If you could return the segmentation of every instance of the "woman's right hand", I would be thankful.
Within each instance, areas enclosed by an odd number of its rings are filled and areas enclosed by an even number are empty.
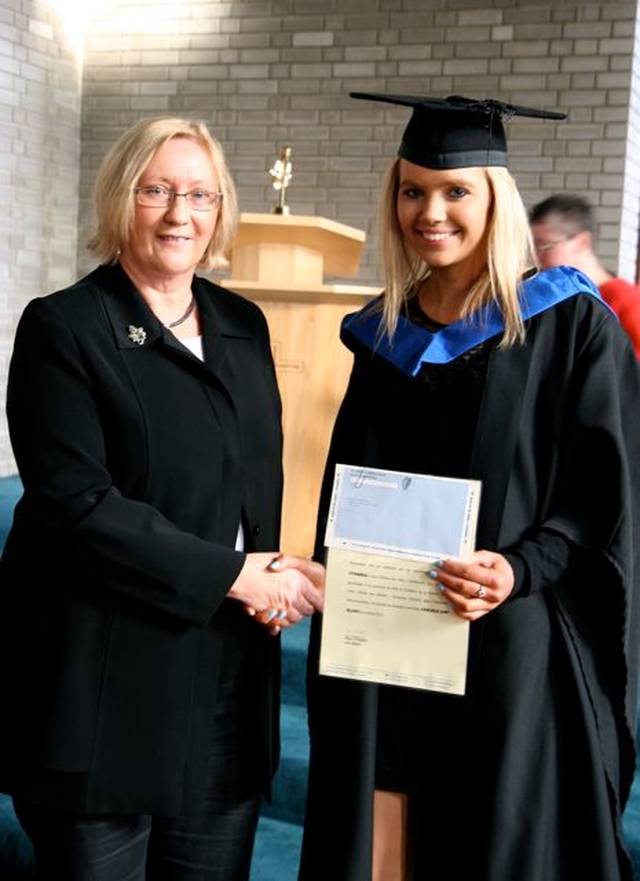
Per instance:
[[[248,553],[243,567],[227,595],[244,603],[247,612],[268,628],[275,636],[283,628],[289,627],[317,611],[322,611],[324,596],[325,572],[324,566],[307,558],[277,553],[256,553]]]

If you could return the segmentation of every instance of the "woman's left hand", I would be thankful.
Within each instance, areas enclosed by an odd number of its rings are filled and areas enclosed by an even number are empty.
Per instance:
[[[505,557],[500,554],[484,550],[475,551],[470,561],[464,562],[450,558],[441,561],[428,573],[438,582],[438,586],[456,614],[467,620],[477,620],[493,610],[506,600],[513,591],[515,581],[513,569]]]

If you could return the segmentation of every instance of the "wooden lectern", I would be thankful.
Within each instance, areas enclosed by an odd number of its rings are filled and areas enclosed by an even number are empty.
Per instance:
[[[222,281],[225,286],[256,301],[262,308],[269,324],[276,367],[283,405],[284,463],[285,482],[281,549],[285,552],[307,556],[312,554],[319,492],[332,426],[348,380],[352,358],[339,339],[340,322],[344,315],[359,308],[371,297],[379,293],[379,288],[323,282],[326,276],[356,276],[365,239],[365,232],[322,217],[269,214],[243,213],[231,256],[231,277]]]

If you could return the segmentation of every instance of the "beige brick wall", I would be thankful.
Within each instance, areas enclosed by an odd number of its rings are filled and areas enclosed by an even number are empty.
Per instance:
[[[57,12],[72,4],[1,0],[0,109],[4,124],[0,192],[5,196],[4,288],[0,303],[0,383],[4,374],[15,319],[26,299],[49,290],[94,265],[83,247],[91,226],[90,189],[100,160],[117,135],[144,114],[175,113],[203,117],[223,143],[236,179],[243,211],[269,212],[277,201],[267,172],[284,144],[292,147],[293,177],[287,197],[292,213],[322,215],[366,230],[369,237],[357,282],[376,285],[379,277],[374,225],[381,175],[394,154],[408,114],[400,108],[357,102],[347,97],[350,90],[442,95],[494,96],[514,103],[566,110],[570,120],[559,124],[518,119],[508,123],[511,166],[528,205],[556,190],[570,189],[587,195],[598,208],[601,230],[600,252],[609,267],[632,279],[636,274],[640,177],[638,102],[637,2],[558,0],[275,0],[181,0],[177,2],[122,0],[94,4],[85,40],[81,95],[82,121],[78,154],[78,73]],[[75,249],[75,180],[80,170],[77,266],[68,257]],[[12,466],[6,435],[0,431],[0,474]]]

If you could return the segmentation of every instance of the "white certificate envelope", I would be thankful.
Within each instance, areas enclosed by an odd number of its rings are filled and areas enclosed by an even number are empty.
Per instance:
[[[451,556],[467,560],[474,547],[481,484],[477,481],[340,465],[336,469],[325,542],[327,546],[327,575],[320,658],[321,674],[464,695],[468,645],[469,624],[453,612],[428,573],[436,560]]]

